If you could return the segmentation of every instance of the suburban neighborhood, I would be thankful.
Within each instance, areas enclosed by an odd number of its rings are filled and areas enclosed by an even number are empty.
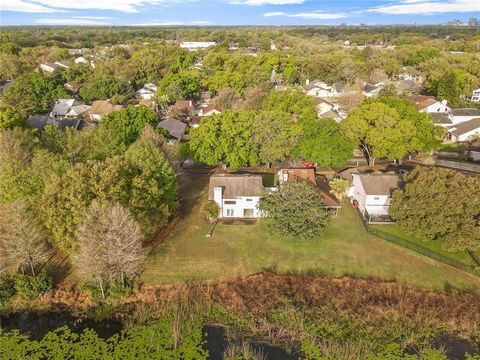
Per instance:
[[[159,26],[141,25],[129,27],[2,27],[0,65],[0,358],[92,358],[225,359],[229,360],[284,359],[477,359],[480,349],[480,91],[480,40],[476,26],[413,26],[249,27]],[[287,16],[279,12],[264,17]]]

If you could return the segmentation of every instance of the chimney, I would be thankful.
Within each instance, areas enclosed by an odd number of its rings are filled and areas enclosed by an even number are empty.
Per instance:
[[[306,79],[306,85],[309,85],[310,81],[309,79]]]
[[[445,99],[441,101],[442,104],[446,106],[448,101]]]
[[[222,187],[215,187],[213,190],[214,195],[214,199],[215,203],[219,206],[220,209],[219,214],[220,219],[222,217],[223,209],[223,191]]]

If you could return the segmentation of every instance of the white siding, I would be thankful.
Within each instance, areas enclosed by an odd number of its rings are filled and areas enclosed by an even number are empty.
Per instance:
[[[261,197],[240,197],[235,199],[223,199],[222,214],[223,218],[233,217],[238,218],[244,218],[244,209],[253,209],[253,217],[257,218],[261,216],[257,208],[258,203]],[[229,204],[229,202],[235,202],[235,204]]]
[[[365,208],[369,215],[389,215],[389,210],[391,197],[388,195],[368,195],[366,198],[366,203]]]
[[[388,215],[390,206],[391,196],[387,195],[372,195],[368,194],[367,195],[359,176],[353,175],[352,187],[349,191],[349,196],[355,200],[357,200],[359,209],[362,214],[366,212],[370,215]]]

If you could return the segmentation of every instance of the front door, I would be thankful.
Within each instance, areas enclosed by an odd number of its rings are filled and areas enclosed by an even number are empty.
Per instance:
[[[246,218],[253,218],[254,216],[254,209],[244,209],[244,214],[242,215]]]

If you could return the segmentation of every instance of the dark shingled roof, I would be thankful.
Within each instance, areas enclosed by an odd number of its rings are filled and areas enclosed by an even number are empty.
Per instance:
[[[367,195],[391,195],[393,191],[401,187],[402,183],[402,177],[398,175],[394,174],[379,174],[374,173],[370,174],[362,174],[354,175],[359,177],[361,181]]]
[[[212,201],[214,197],[214,188],[219,187],[223,187],[223,199],[234,199],[238,197],[259,196],[263,196],[264,191],[262,179],[262,175],[238,174],[217,174],[210,177],[208,197]]]
[[[68,127],[80,130],[86,126],[86,122],[84,120],[63,118],[64,119],[56,119],[49,116],[41,115],[33,115],[29,116],[26,122],[29,126],[38,130],[39,131],[43,131],[43,129],[46,125],[50,125],[57,126],[63,130]]]
[[[176,119],[168,119],[161,121],[158,125],[159,127],[168,131],[170,135],[171,136],[177,139],[181,140],[185,132],[187,125],[181,121]]]
[[[443,113],[430,113],[429,115],[432,117],[434,125],[435,124],[452,124],[452,122],[451,118],[447,115]]]
[[[480,109],[474,108],[455,108],[457,109],[452,109],[452,114],[455,116],[476,116],[480,117]]]

